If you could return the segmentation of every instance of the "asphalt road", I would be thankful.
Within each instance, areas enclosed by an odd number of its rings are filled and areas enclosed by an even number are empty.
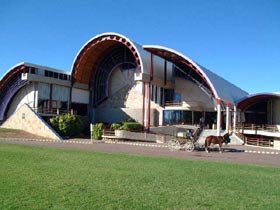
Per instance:
[[[176,158],[192,160],[203,160],[221,162],[226,162],[244,164],[256,165],[271,166],[280,167],[280,151],[262,148],[253,147],[245,146],[224,146],[224,153],[219,153],[218,151],[214,151],[207,153],[204,151],[199,151],[187,152],[182,150],[180,151],[171,151],[164,145],[149,144],[129,145],[125,143],[118,144],[112,143],[90,143],[88,140],[85,144],[72,141],[72,143],[68,142],[35,141],[31,140],[12,139],[0,139],[0,147],[1,143],[22,144],[22,145],[39,146],[62,149],[81,150],[86,150],[104,152],[108,153],[140,155],[149,156]]]

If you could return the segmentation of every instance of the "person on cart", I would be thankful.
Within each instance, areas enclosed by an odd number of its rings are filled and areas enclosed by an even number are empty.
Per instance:
[[[187,129],[186,132],[186,137],[187,139],[191,139],[193,137],[193,133],[192,129]]]

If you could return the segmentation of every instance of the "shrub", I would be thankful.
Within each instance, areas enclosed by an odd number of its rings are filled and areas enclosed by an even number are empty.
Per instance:
[[[93,125],[93,130],[92,135],[93,139],[97,140],[101,140],[102,138],[103,131],[104,127],[104,124],[102,123],[97,123]]]
[[[125,122],[136,122],[133,118],[129,118],[124,121]]]
[[[71,137],[75,136],[81,133],[81,132],[83,128],[81,123],[78,118],[74,115],[70,114],[65,114],[63,115],[57,116],[50,119],[50,123],[51,125],[61,136],[66,137],[66,136]]]
[[[142,125],[140,123],[136,122],[124,122],[123,127],[122,125],[122,129],[129,131],[138,131],[142,130]]]
[[[111,130],[116,130],[121,128],[121,124],[115,123],[113,123],[110,127]]]

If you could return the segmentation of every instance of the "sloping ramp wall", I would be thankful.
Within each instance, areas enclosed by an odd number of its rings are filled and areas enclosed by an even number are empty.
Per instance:
[[[58,140],[62,140],[62,138],[49,126],[47,122],[46,122],[35,112],[26,104],[22,106],[12,115],[3,123],[1,127],[3,128],[18,129],[40,136],[44,138]]]

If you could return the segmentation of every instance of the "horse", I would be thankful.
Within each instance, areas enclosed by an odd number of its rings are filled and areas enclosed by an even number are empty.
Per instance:
[[[229,139],[230,134],[228,133],[224,134],[226,135],[220,136],[213,136],[213,135],[206,137],[205,142],[205,150],[208,154],[209,150],[209,146],[212,144],[210,143],[215,144],[219,144],[219,149],[220,153],[222,153],[222,149],[221,148],[223,143],[224,143],[228,144],[230,141],[230,137]]]

